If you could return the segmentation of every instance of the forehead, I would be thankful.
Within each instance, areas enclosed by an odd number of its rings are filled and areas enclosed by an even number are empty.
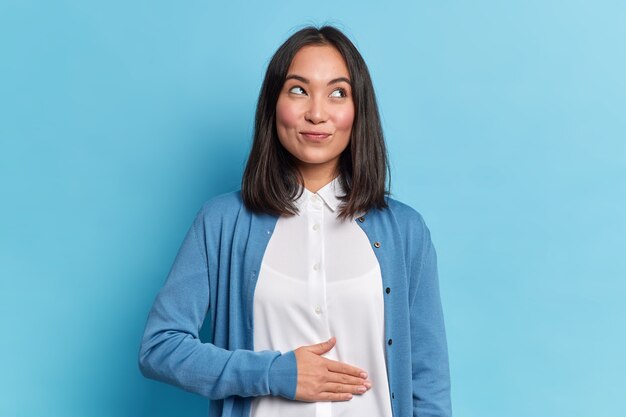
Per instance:
[[[349,78],[349,72],[345,60],[335,47],[328,45],[309,45],[300,49],[295,55],[291,63],[288,71],[288,75],[299,75],[306,78],[317,79],[333,79],[339,77],[344,77]]]

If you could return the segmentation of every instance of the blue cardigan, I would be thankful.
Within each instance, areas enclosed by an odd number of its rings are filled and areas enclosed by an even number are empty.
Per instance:
[[[297,382],[297,368],[294,352],[253,351],[253,295],[263,255],[277,221],[277,216],[252,213],[244,205],[239,191],[213,198],[202,207],[183,242],[166,282],[157,296],[148,318],[139,354],[140,369],[145,376],[173,384],[211,399],[209,413],[211,417],[249,417],[251,397],[271,395],[294,399]],[[428,230],[421,216],[410,207],[392,199],[388,199],[388,209],[371,210],[356,221],[371,242],[381,268],[383,287],[387,369],[393,417],[451,417],[449,372],[445,332],[437,278],[436,256]],[[205,318],[211,321],[212,343],[203,343],[198,337]]]

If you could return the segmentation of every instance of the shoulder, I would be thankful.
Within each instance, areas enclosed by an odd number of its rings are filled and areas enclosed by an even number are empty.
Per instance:
[[[236,225],[242,214],[249,214],[244,206],[240,191],[238,190],[216,196],[204,202],[196,215],[194,222],[194,226],[198,233],[218,233],[222,230],[232,228]]]
[[[419,229],[422,233],[427,231],[426,225],[423,217],[416,209],[404,203],[389,197],[387,199],[389,213],[394,217],[400,228],[400,230],[412,229],[411,230]]]
[[[381,210],[381,214],[388,216],[390,229],[395,230],[393,238],[405,249],[406,256],[412,257],[417,256],[419,259],[424,253],[424,251],[432,245],[430,232],[421,213],[412,207],[400,201],[387,197],[388,208]]]
[[[240,190],[238,190],[216,196],[206,201],[200,209],[199,214],[203,217],[211,216],[212,217],[218,216],[223,217],[237,216],[240,211],[245,208],[242,199]]]
[[[422,269],[425,262],[433,256],[436,256],[429,228],[427,226],[422,215],[414,208],[406,204],[390,198],[388,200],[388,210],[394,218],[398,229],[398,240],[402,245],[405,251],[405,255],[408,262],[408,267],[417,277]]]

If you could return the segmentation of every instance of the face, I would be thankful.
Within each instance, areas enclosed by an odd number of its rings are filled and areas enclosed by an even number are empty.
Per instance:
[[[285,82],[278,99],[276,109],[276,126],[280,143],[297,159],[299,167],[303,175],[319,176],[326,174],[332,179],[337,170],[340,155],[345,150],[349,143],[354,117],[354,107],[349,72],[342,56],[333,46],[319,45],[302,47],[295,55],[289,68]]]

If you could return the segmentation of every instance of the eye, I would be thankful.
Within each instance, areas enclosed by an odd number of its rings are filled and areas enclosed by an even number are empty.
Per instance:
[[[295,94],[298,95],[305,95],[306,93],[302,87],[298,86],[295,86],[289,89],[289,93]]]
[[[343,98],[347,97],[347,93],[345,89],[341,88],[338,88],[334,90],[333,91],[330,95],[330,97],[337,98]]]

